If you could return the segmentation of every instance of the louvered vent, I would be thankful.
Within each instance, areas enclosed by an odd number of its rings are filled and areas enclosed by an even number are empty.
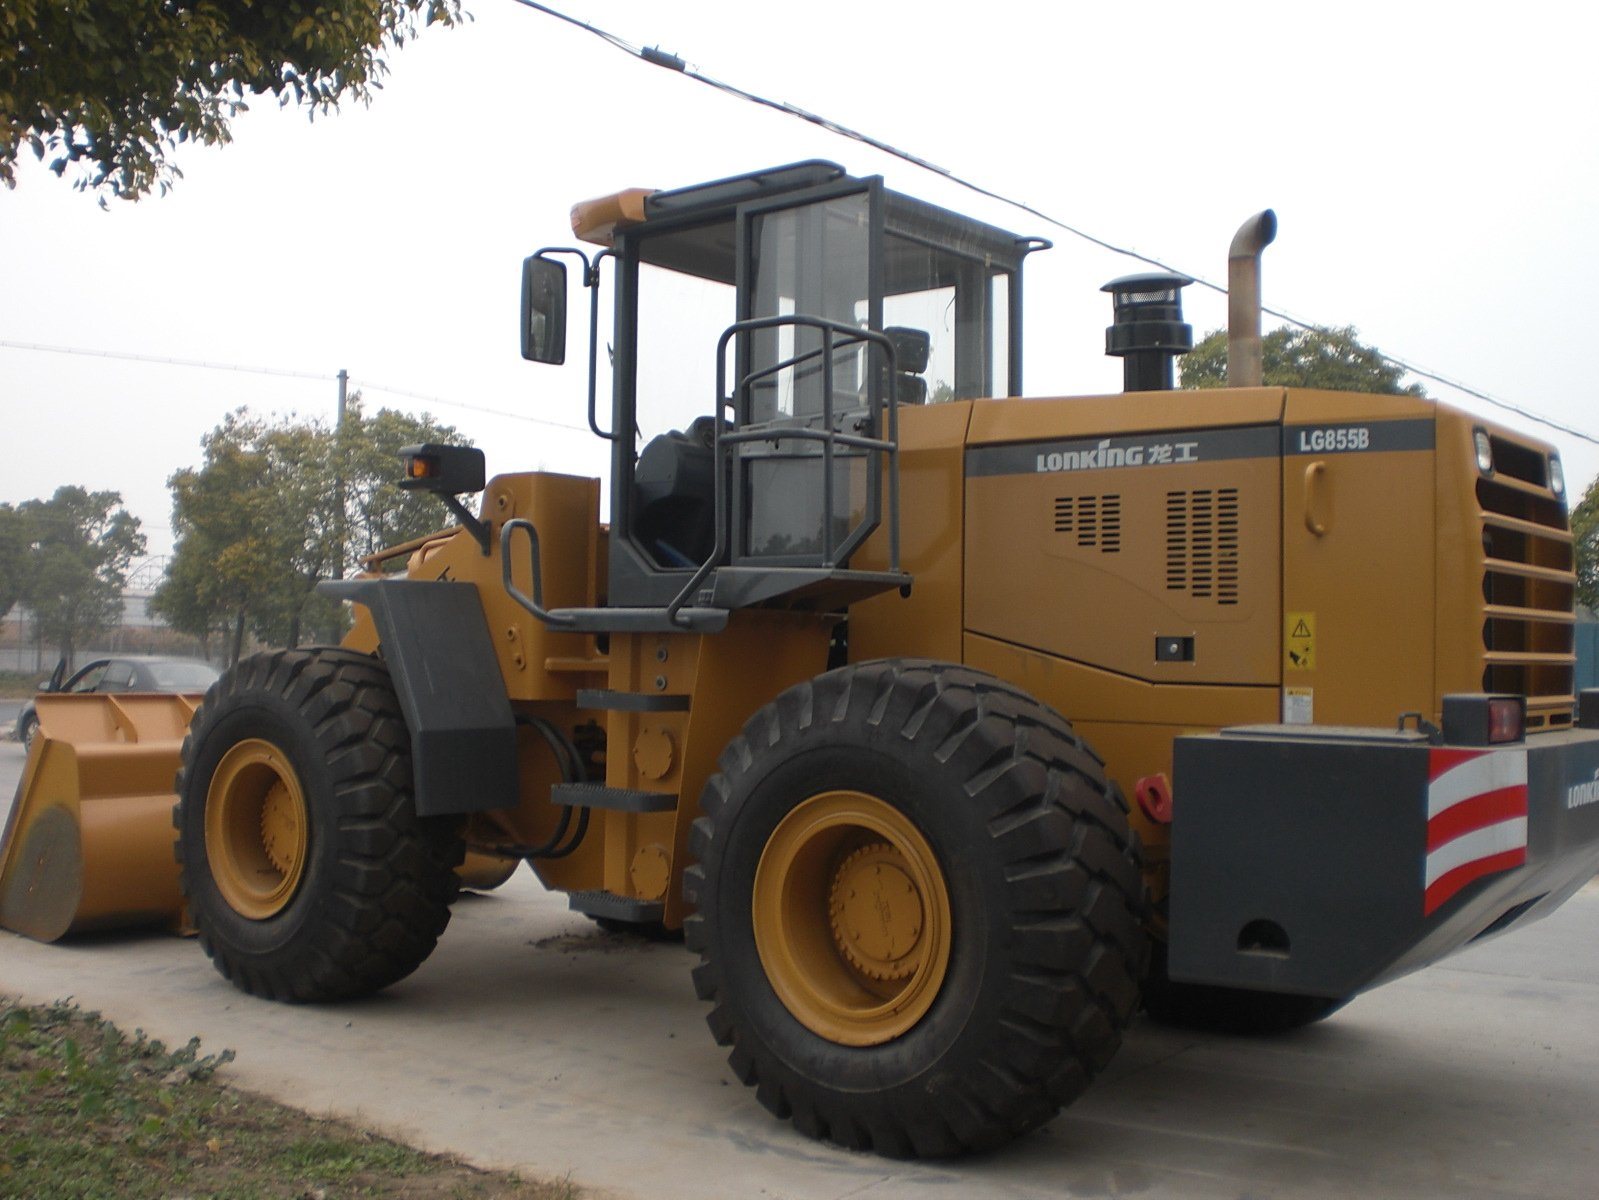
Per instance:
[[[1196,599],[1214,600],[1218,605],[1236,605],[1239,601],[1239,504],[1237,488],[1168,491],[1166,505],[1166,590],[1184,592]]]
[[[1059,497],[1054,501],[1054,528],[1056,532],[1071,536],[1079,548],[1097,549],[1104,553],[1118,553],[1121,548],[1122,515],[1120,494]]]
[[[1502,470],[1493,478],[1479,480],[1476,490],[1482,527],[1484,691],[1521,694],[1527,698],[1527,726],[1533,728],[1570,725],[1575,693],[1574,607],[1575,599],[1574,547],[1565,507],[1542,480],[1544,459],[1516,446],[1524,460],[1505,454],[1505,460],[1516,470]],[[1495,465],[1500,465],[1501,444],[1515,445],[1494,437]]]

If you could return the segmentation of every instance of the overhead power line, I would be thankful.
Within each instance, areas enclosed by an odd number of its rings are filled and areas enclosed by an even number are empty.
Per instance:
[[[352,375],[352,382],[364,392],[378,392],[500,417],[504,417],[587,434],[589,431],[587,427],[480,405],[476,405],[378,383]]]
[[[322,381],[335,379],[333,375],[270,367],[147,355],[129,352],[100,350],[84,348],[0,340],[0,347],[83,357],[92,357],[242,373]]]
[[[282,368],[173,357],[15,341],[0,339],[0,347],[73,356],[119,360],[236,373],[282,377],[329,383],[337,381],[337,373],[319,373]],[[587,427],[527,414],[468,403],[352,377],[352,381],[365,390],[418,400],[433,404],[573,431],[587,433]]]
[[[963,188],[1026,213],[1047,224],[1108,251],[1160,269],[1185,275],[1201,286],[1226,296],[1227,287],[1196,273],[1100,237],[1021,200],[1011,198],[904,149],[792,103],[772,99],[703,73],[679,56],[653,47],[642,47],[597,26],[535,0],[513,0],[518,4],[577,27],[631,56],[675,72],[741,100],[811,123],[833,134],[853,140],[939,176]],[[1383,360],[1415,376],[1433,381],[1501,409],[1583,441],[1599,445],[1599,436],[1574,428],[1399,357],[1379,352]],[[1263,312],[1302,330],[1321,328],[1314,323],[1278,309],[1262,306]]]

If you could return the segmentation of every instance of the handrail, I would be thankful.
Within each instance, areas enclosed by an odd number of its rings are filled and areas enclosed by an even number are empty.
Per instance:
[[[899,570],[899,498],[897,406],[891,395],[886,398],[888,438],[859,437],[834,430],[833,363],[837,351],[856,345],[877,345],[887,357],[887,379],[894,379],[898,359],[893,341],[880,332],[820,317],[797,314],[745,319],[728,326],[717,342],[716,409],[712,426],[712,461],[714,465],[714,514],[716,541],[714,548],[667,607],[668,620],[679,624],[678,615],[729,551],[728,486],[723,447],[758,441],[804,440],[821,442],[823,473],[823,565],[830,567],[851,554],[882,521],[882,483],[880,473],[870,473],[869,514],[836,548],[833,543],[834,476],[835,448],[841,445],[887,456],[890,476],[889,571]],[[744,394],[752,384],[818,357],[822,359],[822,428],[739,428],[735,407],[732,432],[724,435],[721,427],[736,394]],[[736,335],[781,327],[813,328],[822,333],[822,345],[742,375],[731,395],[727,387],[727,346]],[[868,385],[868,405],[876,403]]]
[[[570,614],[547,611],[543,606],[539,540],[535,524],[524,518],[513,518],[503,523],[500,534],[501,570],[502,584],[510,597],[546,626],[572,626],[577,622]],[[529,542],[529,552],[533,593],[531,597],[521,592],[514,584],[510,548],[513,532],[516,528],[526,530]]]

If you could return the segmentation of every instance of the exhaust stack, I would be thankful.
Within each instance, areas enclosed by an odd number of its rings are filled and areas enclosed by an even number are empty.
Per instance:
[[[1238,228],[1229,251],[1228,322],[1228,385],[1232,387],[1254,387],[1263,384],[1263,346],[1261,332],[1260,261],[1264,249],[1276,239],[1277,227],[1275,213],[1268,208],[1247,220]]]

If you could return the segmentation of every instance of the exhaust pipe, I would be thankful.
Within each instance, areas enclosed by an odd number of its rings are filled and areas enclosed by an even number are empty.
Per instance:
[[[1260,261],[1264,249],[1274,241],[1277,231],[1276,214],[1268,208],[1246,220],[1236,233],[1229,251],[1228,315],[1228,385],[1232,387],[1254,387],[1263,384],[1263,346],[1261,332]]]

